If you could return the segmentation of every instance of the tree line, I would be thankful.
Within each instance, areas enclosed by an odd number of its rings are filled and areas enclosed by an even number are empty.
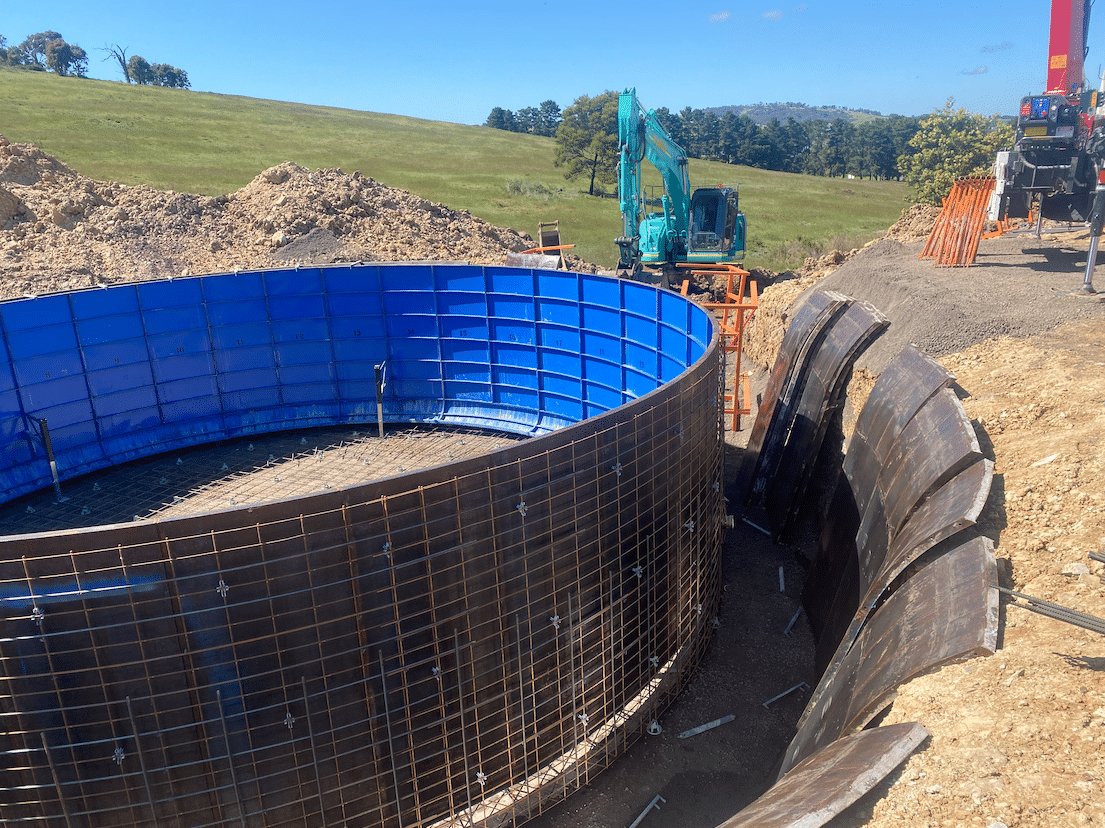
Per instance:
[[[858,178],[899,179],[903,174],[896,162],[919,127],[920,118],[896,115],[871,119],[858,124],[847,119],[797,121],[792,116],[783,122],[776,118],[761,126],[746,115],[729,111],[720,116],[712,111],[687,107],[676,113],[662,106],[655,111],[660,122],[689,157],[778,171],[838,177],[851,175]],[[528,107],[515,113],[496,106],[483,125],[509,131],[555,136],[564,116],[555,102],[549,100],[536,107]],[[605,93],[593,99],[585,95],[573,104],[573,116],[578,116],[580,101],[602,99],[597,108],[609,103],[604,96],[612,96],[614,101],[612,134],[616,137],[616,93]]]
[[[526,133],[550,137],[555,136],[561,119],[561,109],[553,100],[542,101],[537,107],[525,107],[516,112],[498,107],[494,107],[485,122],[484,126],[513,132]]]
[[[77,44],[67,42],[59,32],[49,30],[30,35],[17,45],[8,46],[5,36],[0,35],[0,65],[22,67],[36,71],[49,71],[59,75],[86,78],[88,68],[88,53]],[[113,58],[118,62],[127,83],[185,89],[190,88],[190,82],[185,71],[169,64],[159,63],[152,64],[138,54],[127,57],[126,49],[117,45],[109,45],[101,48],[108,53],[107,59]]]
[[[722,118],[702,110],[685,109],[676,115],[662,108],[655,111],[663,126],[691,157],[787,172],[839,177],[847,175],[878,179],[903,179],[914,187],[917,200],[939,205],[957,177],[990,173],[997,149],[1012,145],[1012,125],[996,116],[981,116],[956,108],[949,98],[943,109],[922,117],[891,116],[856,124],[845,120],[797,122],[790,117],[785,125],[774,119],[762,128],[745,116],[728,113]],[[556,134],[555,166],[565,168],[565,178],[587,178],[591,196],[599,185],[616,185],[619,156],[618,127],[618,93],[609,91],[593,97],[583,94],[564,110]]]

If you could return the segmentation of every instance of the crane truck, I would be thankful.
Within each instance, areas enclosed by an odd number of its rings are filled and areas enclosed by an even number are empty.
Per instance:
[[[1045,93],[1022,97],[1016,123],[1014,149],[998,153],[995,165],[995,190],[989,206],[988,218],[995,221],[1011,218],[1027,218],[1036,203],[1038,219],[1087,223],[1091,231],[1089,256],[1081,293],[1093,294],[1092,277],[1098,244],[1105,220],[1105,109],[1101,91],[1086,90],[1083,75],[1090,11],[1094,0],[1052,0],[1048,69]]]
[[[619,275],[638,278],[643,266],[660,270],[663,285],[669,283],[671,270],[676,263],[721,263],[744,259],[746,227],[745,215],[739,210],[738,188],[734,186],[703,187],[690,192],[687,155],[666,130],[654,110],[645,111],[636,97],[635,88],[620,93],[618,117],[620,155],[618,173],[620,206],[623,218],[623,235],[616,240],[620,253],[617,271]],[[664,185],[664,194],[661,200],[662,212],[648,213],[641,182],[641,163],[645,158],[660,172]]]

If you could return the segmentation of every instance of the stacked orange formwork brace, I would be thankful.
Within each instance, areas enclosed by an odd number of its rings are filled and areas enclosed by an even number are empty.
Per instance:
[[[728,275],[725,302],[701,303],[703,307],[712,310],[718,319],[722,348],[727,353],[735,353],[736,375],[733,393],[723,393],[724,413],[731,415],[730,430],[740,431],[740,415],[751,414],[751,371],[741,371],[743,335],[745,326],[758,306],[758,289],[756,283],[749,279],[749,272],[733,264],[682,264],[678,266],[693,268],[692,275],[711,277],[718,275]],[[689,281],[683,280],[681,294],[688,295]],[[734,292],[734,279],[738,286]]]
[[[931,232],[925,248],[919,258],[934,258],[936,266],[969,266],[974,260],[984,227],[989,200],[995,186],[995,179],[991,176],[979,176],[956,180],[951,191],[944,201],[942,210]]]

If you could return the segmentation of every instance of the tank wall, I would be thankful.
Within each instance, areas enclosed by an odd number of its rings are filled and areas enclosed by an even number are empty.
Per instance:
[[[683,368],[677,372],[670,349],[654,346],[654,389],[617,407],[485,456],[344,490],[215,514],[0,540],[2,782],[0,816],[6,824],[75,828],[83,826],[409,826],[523,820],[590,779],[638,735],[676,692],[707,641],[718,599],[722,524],[720,390],[722,359],[705,312],[654,288],[614,283],[620,300],[677,308],[691,324],[652,321],[658,340],[682,341]],[[553,284],[568,292],[565,274],[432,268],[434,279]],[[483,341],[484,352],[509,354],[526,307],[514,292],[516,309],[503,330]],[[609,285],[574,276],[579,317],[597,312]],[[527,428],[549,426],[542,409],[503,403],[480,406],[504,419],[519,410]],[[426,395],[391,399],[392,419],[406,405],[429,415]],[[398,366],[417,361],[395,337],[386,354]],[[356,267],[313,270],[324,281],[360,273]],[[540,331],[542,298],[530,298],[530,331]],[[285,406],[274,404],[261,424],[287,423]],[[647,315],[614,308],[625,327]],[[492,399],[499,365],[483,366]],[[543,362],[529,369],[540,401]],[[446,323],[427,313],[424,330],[441,331]],[[608,338],[612,315],[592,331]],[[457,401],[436,400],[439,419]],[[577,382],[600,384],[587,368]],[[487,330],[498,330],[500,319],[486,316]],[[591,414],[584,389],[579,415]],[[340,394],[331,411],[344,417]],[[395,270],[410,285],[409,267]]]
[[[130,284],[0,303],[0,499],[9,499],[52,483],[43,420],[61,479],[176,448],[262,432],[377,420],[376,365],[384,365],[383,414],[385,422],[459,423],[524,433],[545,433],[635,400],[676,377],[706,351],[713,331],[709,316],[679,297],[637,283],[565,272],[488,267],[356,264],[237,273]]]

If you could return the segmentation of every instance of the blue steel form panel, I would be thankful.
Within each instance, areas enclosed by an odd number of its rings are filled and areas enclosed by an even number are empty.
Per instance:
[[[376,420],[375,365],[386,364],[385,419],[392,422],[446,421],[529,433],[553,430],[646,395],[687,368],[689,356],[704,352],[698,339],[712,333],[707,313],[691,309],[686,300],[643,285],[587,275],[506,268],[336,265],[327,267],[230,274],[120,286],[0,304],[4,359],[0,361],[0,480],[11,497],[50,482],[35,419],[48,418],[62,478],[145,455],[222,438],[304,425]]]
[[[372,266],[349,265],[329,267],[322,270],[323,291],[326,297],[326,310],[331,333],[342,421],[353,422],[376,417],[375,377],[374,367],[387,361],[388,356],[379,268]],[[391,398],[390,386],[384,393]]]

